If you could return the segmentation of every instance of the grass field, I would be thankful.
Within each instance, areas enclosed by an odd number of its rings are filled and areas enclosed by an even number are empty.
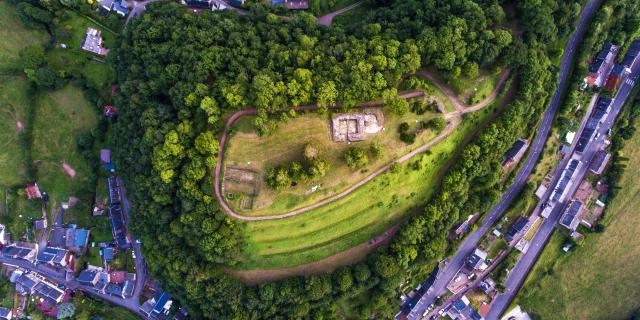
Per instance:
[[[62,89],[48,93],[40,93],[37,98],[33,121],[31,155],[36,178],[42,190],[50,194],[49,207],[55,207],[72,196],[79,198],[79,203],[64,215],[71,217],[75,210],[88,215],[93,193],[90,184],[93,169],[88,162],[77,149],[76,145],[79,134],[88,132],[97,125],[97,116],[95,108],[90,105],[79,88],[72,85],[68,85]],[[62,166],[63,161],[76,171],[76,175],[72,178],[66,174]]]
[[[225,166],[232,166],[256,170],[262,180],[266,170],[277,165],[285,165],[295,160],[302,161],[304,146],[311,141],[320,148],[320,157],[329,161],[331,165],[326,176],[317,181],[302,183],[295,187],[281,192],[272,190],[262,181],[258,196],[254,199],[253,210],[248,210],[245,215],[263,215],[276,214],[307,205],[342,191],[386,164],[434,138],[438,134],[430,130],[424,130],[418,135],[414,144],[408,145],[400,141],[397,129],[403,121],[411,125],[411,130],[416,130],[419,122],[432,118],[436,114],[428,113],[420,116],[407,112],[403,117],[385,113],[383,117],[381,108],[369,109],[376,113],[379,119],[383,119],[385,129],[371,136],[364,141],[348,143],[344,142],[334,142],[331,137],[330,115],[319,115],[315,113],[304,114],[279,125],[278,129],[271,135],[260,137],[250,130],[252,118],[248,117],[239,120],[235,128],[236,132],[230,140],[225,152]],[[342,156],[347,148],[355,146],[368,150],[373,142],[379,143],[385,152],[379,160],[370,159],[370,163],[362,169],[352,170],[343,163]],[[315,185],[322,186],[315,193],[309,190]]]
[[[628,141],[623,151],[625,157],[629,158],[625,172],[619,184],[621,188],[617,196],[609,206],[603,222],[607,227],[605,232],[601,234],[589,233],[583,243],[568,254],[561,254],[560,250],[564,237],[556,232],[542,254],[541,259],[534,268],[517,300],[527,311],[542,319],[628,319],[633,312],[640,307],[640,292],[638,285],[640,278],[640,237],[637,236],[637,227],[640,221],[637,209],[640,205],[640,180],[636,179],[640,160],[640,134],[636,133],[634,137]]]
[[[25,129],[28,124],[31,103],[29,95],[30,85],[28,81],[24,79],[16,77],[0,77],[0,188],[4,188],[14,186],[26,180],[26,151],[23,147],[24,139],[24,130],[19,130],[18,123],[21,123]]]
[[[38,29],[29,29],[24,26],[18,17],[15,8],[5,1],[0,1],[0,73],[7,70],[22,70],[18,65],[18,54],[21,49],[27,46],[41,44],[47,40],[48,36],[44,28]]]
[[[491,115],[496,106],[502,102],[503,94],[488,109],[466,117],[461,124],[449,137],[432,147],[431,152],[425,153],[406,163],[400,165],[396,172],[387,172],[341,199],[323,207],[286,219],[249,222],[241,223],[247,245],[238,269],[262,268],[269,269],[294,266],[324,258],[364,242],[380,234],[415,210],[421,210],[423,205],[436,189],[440,171],[451,158],[462,142],[482,121]]]
[[[480,70],[479,76],[475,78],[469,78],[464,76],[460,76],[457,78],[447,80],[446,82],[454,91],[460,100],[470,105],[478,103],[488,97],[497,85],[503,69],[497,68],[488,70]]]

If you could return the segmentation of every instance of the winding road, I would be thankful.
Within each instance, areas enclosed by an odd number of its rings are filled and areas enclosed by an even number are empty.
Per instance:
[[[454,112],[444,115],[449,121],[446,128],[436,137],[425,144],[377,170],[362,180],[343,191],[309,206],[300,208],[284,213],[278,215],[260,216],[245,216],[234,211],[228,204],[222,195],[221,184],[222,182],[220,178],[225,145],[228,138],[228,132],[235,121],[241,117],[249,115],[256,115],[258,110],[254,108],[242,110],[235,113],[227,120],[224,130],[220,140],[217,161],[214,178],[214,186],[216,198],[225,212],[232,217],[239,220],[252,221],[270,220],[286,218],[321,207],[344,197],[388,170],[395,163],[402,163],[427,150],[450,135],[459,124],[463,114],[476,111],[481,109],[493,102],[504,85],[510,74],[510,70],[505,70],[501,76],[498,84],[489,97],[477,104],[472,106],[466,107],[458,100],[459,104],[462,108]],[[408,99],[423,96],[424,92],[419,90],[399,94],[401,98]],[[379,106],[383,104],[383,100],[375,100],[358,104],[356,108],[362,108]],[[295,108],[296,111],[315,110],[319,108],[317,105],[306,105]],[[457,99],[454,92],[448,88],[447,92],[443,90],[449,99]],[[341,108],[340,104],[335,104],[328,109],[337,109]],[[428,73],[417,72],[416,75],[423,76]]]
[[[408,316],[408,320],[416,320],[420,319],[429,306],[434,303],[437,297],[445,293],[446,286],[462,266],[467,258],[477,246],[482,237],[504,213],[514,199],[519,195],[541,154],[550,131],[554,117],[566,87],[569,74],[573,63],[575,51],[583,37],[587,26],[602,0],[592,0],[582,11],[578,25],[566,45],[559,68],[559,81],[549,106],[543,114],[539,129],[525,162],[512,183],[503,195],[499,203],[489,211],[478,228],[465,238],[454,255],[446,266],[441,272],[428,293],[421,297]]]

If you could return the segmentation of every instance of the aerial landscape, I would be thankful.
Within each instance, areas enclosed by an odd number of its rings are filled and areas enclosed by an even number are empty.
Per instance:
[[[413,320],[640,319],[640,213],[640,148],[636,124],[640,109],[640,0],[0,0],[0,283],[0,319],[380,319]]]

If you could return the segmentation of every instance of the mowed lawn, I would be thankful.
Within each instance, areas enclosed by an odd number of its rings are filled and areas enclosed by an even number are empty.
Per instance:
[[[80,198],[78,206],[89,208],[91,204],[90,176],[94,170],[77,149],[77,142],[78,136],[89,131],[97,125],[97,113],[84,96],[82,90],[72,85],[68,85],[62,89],[52,92],[38,94],[34,114],[32,134],[33,138],[31,154],[36,177],[41,189],[48,192],[51,198],[49,206],[55,207],[72,196]],[[69,165],[76,173],[75,177],[70,177],[63,169],[63,162]]]
[[[450,160],[462,143],[492,112],[502,99],[502,94],[498,100],[476,115],[467,116],[456,130],[444,140],[432,147],[430,152],[425,153],[399,166],[399,171],[385,173],[343,198],[325,206],[285,219],[245,222],[241,224],[247,245],[237,269],[253,269],[257,268],[272,269],[295,266],[319,260],[350,248],[382,234],[386,230],[400,221],[411,212],[419,212],[436,189],[441,169]]]
[[[259,173],[261,187],[258,195],[254,201],[253,209],[243,213],[247,215],[269,215],[282,213],[292,209],[305,206],[331,196],[349,187],[395,159],[426,143],[438,134],[431,130],[423,130],[418,134],[414,143],[409,145],[399,140],[398,126],[403,122],[410,124],[411,131],[415,131],[420,122],[433,118],[437,114],[429,113],[418,115],[409,112],[402,116],[397,116],[382,112],[382,108],[373,108],[368,111],[376,112],[378,119],[383,119],[384,129],[375,134],[369,135],[365,141],[353,142],[334,142],[331,137],[330,114],[320,115],[316,113],[301,114],[285,123],[280,123],[277,130],[270,135],[261,137],[255,134],[251,128],[252,117],[241,118],[234,126],[235,133],[230,139],[225,151],[224,165],[254,169]],[[266,170],[275,166],[288,164],[295,160],[303,162],[303,150],[307,143],[317,144],[320,150],[320,157],[329,161],[331,165],[326,176],[316,181],[302,183],[295,187],[281,192],[272,191],[263,181]],[[352,170],[345,165],[341,157],[349,147],[358,147],[368,151],[373,142],[379,143],[384,151],[382,157],[378,160],[370,159],[369,164],[361,169]],[[321,187],[316,191],[311,193],[311,188],[317,185]]]
[[[526,311],[536,315],[541,319],[628,319],[634,311],[640,307],[640,250],[640,236],[638,236],[640,197],[640,182],[637,173],[640,168],[640,134],[636,133],[634,137],[628,141],[623,151],[625,157],[629,158],[626,170],[620,183],[621,188],[616,198],[612,201],[603,221],[607,230],[601,234],[588,234],[584,243],[569,254],[563,255],[555,264],[547,263],[543,266],[536,265],[534,272],[534,279],[529,279],[518,301]],[[545,248],[542,257],[555,257],[559,255],[559,244]],[[538,280],[543,270],[554,269],[545,276]]]
[[[24,130],[19,127],[21,124],[26,129],[30,107],[30,97],[28,96],[30,85],[27,80],[15,77],[4,77],[0,76],[0,187],[10,187],[25,181],[26,169],[25,165],[26,151],[22,142]]]
[[[30,45],[37,45],[46,41],[48,36],[44,28],[34,29],[29,29],[22,24],[16,12],[15,6],[8,4],[7,1],[0,1],[0,72],[7,70],[18,70],[22,69],[18,66],[19,56],[19,51],[23,48]]]

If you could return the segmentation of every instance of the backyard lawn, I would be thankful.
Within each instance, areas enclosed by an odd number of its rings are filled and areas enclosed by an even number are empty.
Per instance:
[[[22,70],[18,65],[19,58],[18,54],[21,49],[30,45],[37,45],[43,43],[49,38],[44,28],[34,29],[29,29],[23,25],[18,16],[14,7],[5,1],[0,1],[0,73],[6,70]]]
[[[607,228],[603,234],[589,233],[582,244],[568,254],[560,254],[560,248],[563,243],[563,237],[556,232],[542,254],[541,259],[534,268],[516,302],[523,306],[525,310],[543,319],[629,319],[632,313],[640,307],[640,291],[637,286],[640,281],[640,240],[637,229],[640,219],[637,208],[640,207],[640,181],[637,177],[637,171],[640,167],[640,135],[636,133],[623,149],[624,155],[628,159],[627,166],[619,185],[621,187],[616,197],[609,206],[603,221]]]
[[[310,142],[316,144],[320,152],[320,158],[328,160],[331,166],[324,177],[316,181],[301,183],[295,187],[279,192],[270,189],[264,182],[260,183],[258,196],[253,200],[253,209],[246,211],[245,215],[267,215],[280,213],[314,203],[321,199],[331,196],[347,188],[393,160],[426,143],[435,137],[437,133],[427,129],[418,134],[415,143],[408,145],[399,140],[398,126],[403,122],[410,124],[411,130],[415,130],[420,122],[435,117],[435,113],[428,113],[420,116],[409,112],[403,116],[399,116],[383,113],[381,108],[372,108],[379,120],[384,119],[384,129],[362,141],[349,143],[345,142],[334,142],[331,137],[330,115],[319,115],[315,113],[303,114],[284,123],[280,123],[277,130],[271,135],[260,137],[253,132],[249,124],[253,119],[249,117],[241,118],[234,129],[236,130],[225,150],[225,166],[231,166],[258,171],[259,180],[263,180],[266,170],[275,166],[287,164],[295,160],[302,161],[304,146]],[[356,146],[367,151],[374,142],[382,146],[383,156],[378,160],[370,159],[369,164],[361,169],[350,170],[341,159],[346,149]],[[317,191],[311,192],[313,186],[321,186]]]
[[[55,208],[63,202],[69,201],[69,197],[75,197],[79,200],[75,207],[65,215],[65,219],[72,219],[74,214],[89,215],[93,192],[91,185],[93,170],[90,163],[81,155],[77,148],[77,140],[80,135],[89,131],[96,126],[97,120],[96,109],[90,105],[79,88],[72,85],[68,85],[62,89],[52,92],[38,94],[33,118],[31,156],[36,179],[43,191],[47,191],[50,195],[49,208]],[[75,176],[71,177],[64,169],[65,164],[75,171]]]
[[[401,165],[397,169],[385,173],[343,198],[332,203],[299,215],[285,219],[245,222],[241,223],[246,243],[243,259],[237,269],[249,269],[260,268],[271,269],[294,266],[318,260],[345,250],[379,235],[415,210],[421,210],[425,203],[436,189],[440,171],[458,149],[465,138],[479,126],[482,121],[488,118],[505,97],[502,93],[488,109],[466,117],[461,124],[449,137],[432,147],[430,152],[424,153]]]
[[[29,95],[30,89],[30,85],[28,81],[17,77],[4,77],[0,76],[0,190],[17,185],[25,181],[27,177],[25,162],[27,155],[24,146],[24,133],[30,119],[31,99]]]

